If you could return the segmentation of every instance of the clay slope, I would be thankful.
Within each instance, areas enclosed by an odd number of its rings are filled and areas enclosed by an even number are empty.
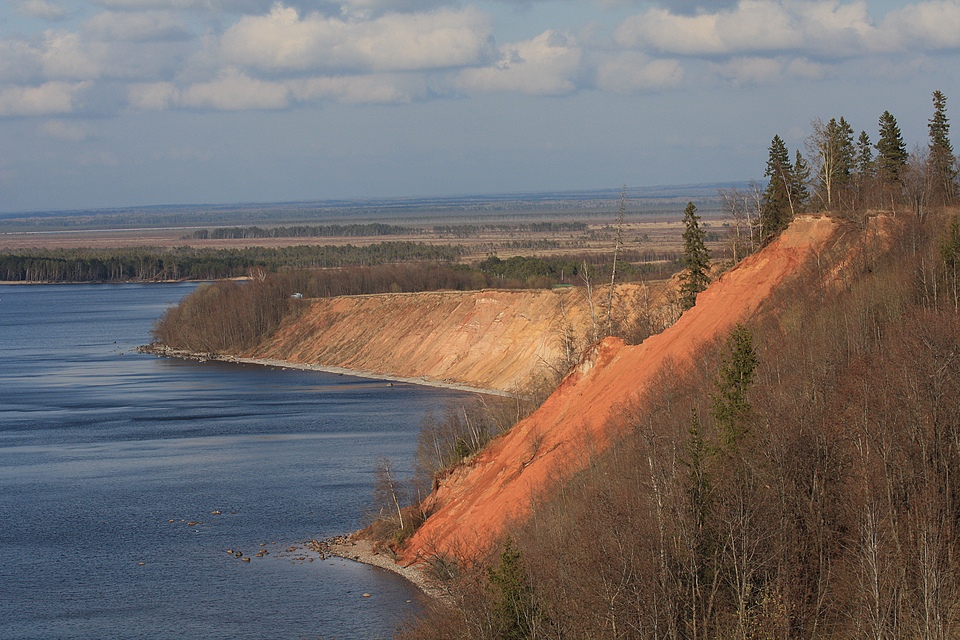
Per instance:
[[[781,238],[722,276],[698,297],[697,304],[668,329],[636,346],[628,347],[615,338],[604,339],[591,359],[570,374],[540,409],[490,446],[471,462],[456,469],[430,497],[431,516],[403,548],[403,560],[408,563],[436,554],[467,554],[482,549],[499,534],[510,519],[524,516],[532,495],[554,477],[572,473],[583,466],[586,451],[604,449],[611,435],[603,429],[613,410],[639,395],[666,362],[671,361],[680,368],[689,365],[692,353],[702,344],[726,335],[736,323],[746,321],[781,282],[794,271],[811,251],[821,249],[835,233],[836,223],[828,218],[803,217],[795,221]]]
[[[563,358],[562,326],[565,318],[578,334],[585,333],[588,317],[581,294],[575,290],[555,291],[529,290],[521,291],[488,290],[469,292],[440,292],[339,297],[314,301],[304,313],[282,327],[272,338],[247,356],[283,360],[294,363],[341,367],[361,372],[466,385],[478,388],[515,392],[538,374],[545,374]]]

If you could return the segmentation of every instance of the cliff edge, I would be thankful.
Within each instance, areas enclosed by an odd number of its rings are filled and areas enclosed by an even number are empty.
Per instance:
[[[314,300],[305,311],[285,323],[268,340],[244,356],[307,365],[337,367],[360,372],[454,384],[513,393],[521,390],[541,376],[556,376],[567,369],[565,336],[587,336],[591,317],[582,291],[571,288],[555,290],[490,290],[461,292],[449,291],[348,296]],[[617,288],[627,290],[635,285],[626,285]]]
[[[531,499],[554,478],[568,476],[584,466],[590,452],[605,449],[614,435],[607,431],[608,420],[617,408],[637,398],[666,363],[681,369],[690,365],[692,354],[701,346],[726,335],[736,323],[747,321],[785,278],[790,277],[810,254],[821,251],[835,235],[839,223],[827,217],[805,216],[797,219],[779,238],[720,277],[699,295],[696,306],[684,313],[673,326],[635,346],[626,346],[616,338],[604,339],[537,411],[493,442],[472,460],[456,468],[428,498],[427,509],[431,515],[401,550],[401,561],[407,565],[435,556],[453,555],[468,556],[483,550],[501,534],[511,519],[523,517],[528,511]]]

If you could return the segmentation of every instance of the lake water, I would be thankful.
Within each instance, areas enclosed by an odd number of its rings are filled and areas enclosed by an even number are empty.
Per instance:
[[[151,322],[195,285],[0,286],[0,638],[388,638],[401,618],[420,606],[419,592],[397,576],[365,565],[287,550],[307,540],[345,533],[358,528],[371,495],[375,460],[385,454],[399,467],[409,468],[421,416],[466,393],[320,373],[232,364],[185,362],[134,353],[135,346],[148,342]],[[226,552],[231,548],[252,557],[261,547],[271,553],[244,563]]]

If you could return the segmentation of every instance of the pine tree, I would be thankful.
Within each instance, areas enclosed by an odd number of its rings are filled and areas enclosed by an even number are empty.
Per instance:
[[[861,131],[860,135],[857,141],[856,166],[856,172],[861,182],[867,180],[872,176],[874,169],[874,160],[872,151],[873,147],[866,131]]]
[[[751,332],[743,325],[737,323],[726,342],[726,353],[722,360],[718,377],[716,381],[717,393],[711,394],[713,418],[717,421],[721,442],[724,446],[732,448],[745,435],[747,428],[746,422],[752,410],[746,396],[748,390],[752,384],[759,361],[753,346]]]
[[[874,183],[875,169],[875,162],[873,156],[873,146],[866,131],[861,131],[856,144],[855,173],[855,202],[857,208],[863,207]]]
[[[794,193],[796,180],[787,148],[780,136],[776,134],[771,143],[765,174],[769,179],[768,185],[763,195],[763,205],[760,218],[761,230],[761,237],[764,241],[783,230],[793,217],[794,209]]]
[[[938,90],[933,93],[934,115],[929,122],[929,166],[933,176],[935,190],[934,194],[935,200],[945,204],[952,204],[957,199],[957,172],[953,150],[949,137],[949,121],[946,115],[946,98],[943,93]]]
[[[696,206],[690,201],[684,212],[684,223],[685,229],[683,234],[684,246],[683,261],[684,271],[681,277],[680,293],[681,297],[681,306],[685,310],[695,306],[697,294],[705,289],[709,283],[708,271],[710,262],[709,254],[705,244],[705,233],[699,225],[700,218],[696,213]]]
[[[521,640],[531,637],[532,619],[534,615],[533,593],[529,586],[520,551],[513,548],[512,541],[508,535],[498,566],[488,569],[488,576],[493,592],[493,621],[497,638],[505,640]]]
[[[878,178],[883,186],[900,186],[902,178],[902,173],[907,164],[908,153],[895,117],[888,111],[884,111],[879,120],[879,138],[876,147],[878,153],[876,161]]]
[[[807,205],[810,197],[808,186],[811,176],[811,171],[809,166],[798,149],[795,155],[795,160],[793,168],[793,183],[792,187],[793,195],[792,199],[795,212],[802,212]]]

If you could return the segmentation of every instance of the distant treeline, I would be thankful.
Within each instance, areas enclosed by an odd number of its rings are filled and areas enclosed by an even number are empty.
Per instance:
[[[539,286],[533,279],[546,283],[583,283],[585,278],[609,278],[612,270],[610,256],[593,254],[545,257],[516,256],[503,260],[493,255],[475,266],[483,273],[494,278],[525,281],[532,285]],[[680,269],[680,253],[675,251],[631,251],[622,252],[617,266],[618,280],[623,281],[635,280],[643,276],[659,278],[668,277]]]
[[[104,250],[84,249],[34,250],[15,253],[0,253],[0,280],[18,282],[110,282],[188,280],[210,280],[245,276],[257,268],[272,272],[283,269],[363,266],[414,261],[449,262],[459,259],[463,253],[463,247],[448,245],[432,245],[410,242],[385,242],[366,246],[298,246],[278,248],[251,247],[238,249],[204,249],[183,247],[170,249],[152,248],[112,249]]]
[[[221,227],[209,229],[199,229],[183,238],[197,240],[329,237],[371,237],[422,234],[425,230],[415,227],[377,223],[359,224],[336,224],[266,227],[253,226],[243,227]],[[587,231],[588,225],[583,222],[546,222],[524,223],[506,223],[445,225],[435,225],[432,229],[436,235],[451,235],[458,238],[472,237],[485,233],[520,233],[524,232],[545,233]]]
[[[184,239],[204,240],[209,239],[248,239],[281,238],[332,237],[369,237],[416,234],[421,231],[412,227],[401,226],[378,223],[352,224],[344,225],[336,224],[305,226],[286,226],[266,228],[257,226],[241,227],[224,227],[209,229],[198,229]]]
[[[517,223],[467,224],[457,225],[434,225],[433,232],[440,235],[452,235],[459,238],[473,237],[485,233],[505,233],[528,232],[550,233],[561,232],[580,232],[588,230],[588,225],[583,222],[576,221],[572,222],[551,222]]]
[[[612,267],[607,256],[594,255],[581,258],[530,258],[520,256],[502,260],[494,256],[475,265],[457,264],[446,261],[425,261],[320,269],[285,269],[275,273],[262,272],[249,281],[241,283],[225,280],[201,287],[165,313],[154,329],[154,339],[171,347],[195,351],[234,353],[253,347],[266,337],[289,315],[303,309],[307,299],[339,296],[387,293],[409,293],[443,290],[463,291],[485,289],[548,288],[562,281],[583,285],[587,276],[593,283],[608,282]],[[618,281],[634,279],[641,273],[641,268],[622,261],[618,266]],[[653,267],[668,275],[678,268],[675,263],[661,263]]]

